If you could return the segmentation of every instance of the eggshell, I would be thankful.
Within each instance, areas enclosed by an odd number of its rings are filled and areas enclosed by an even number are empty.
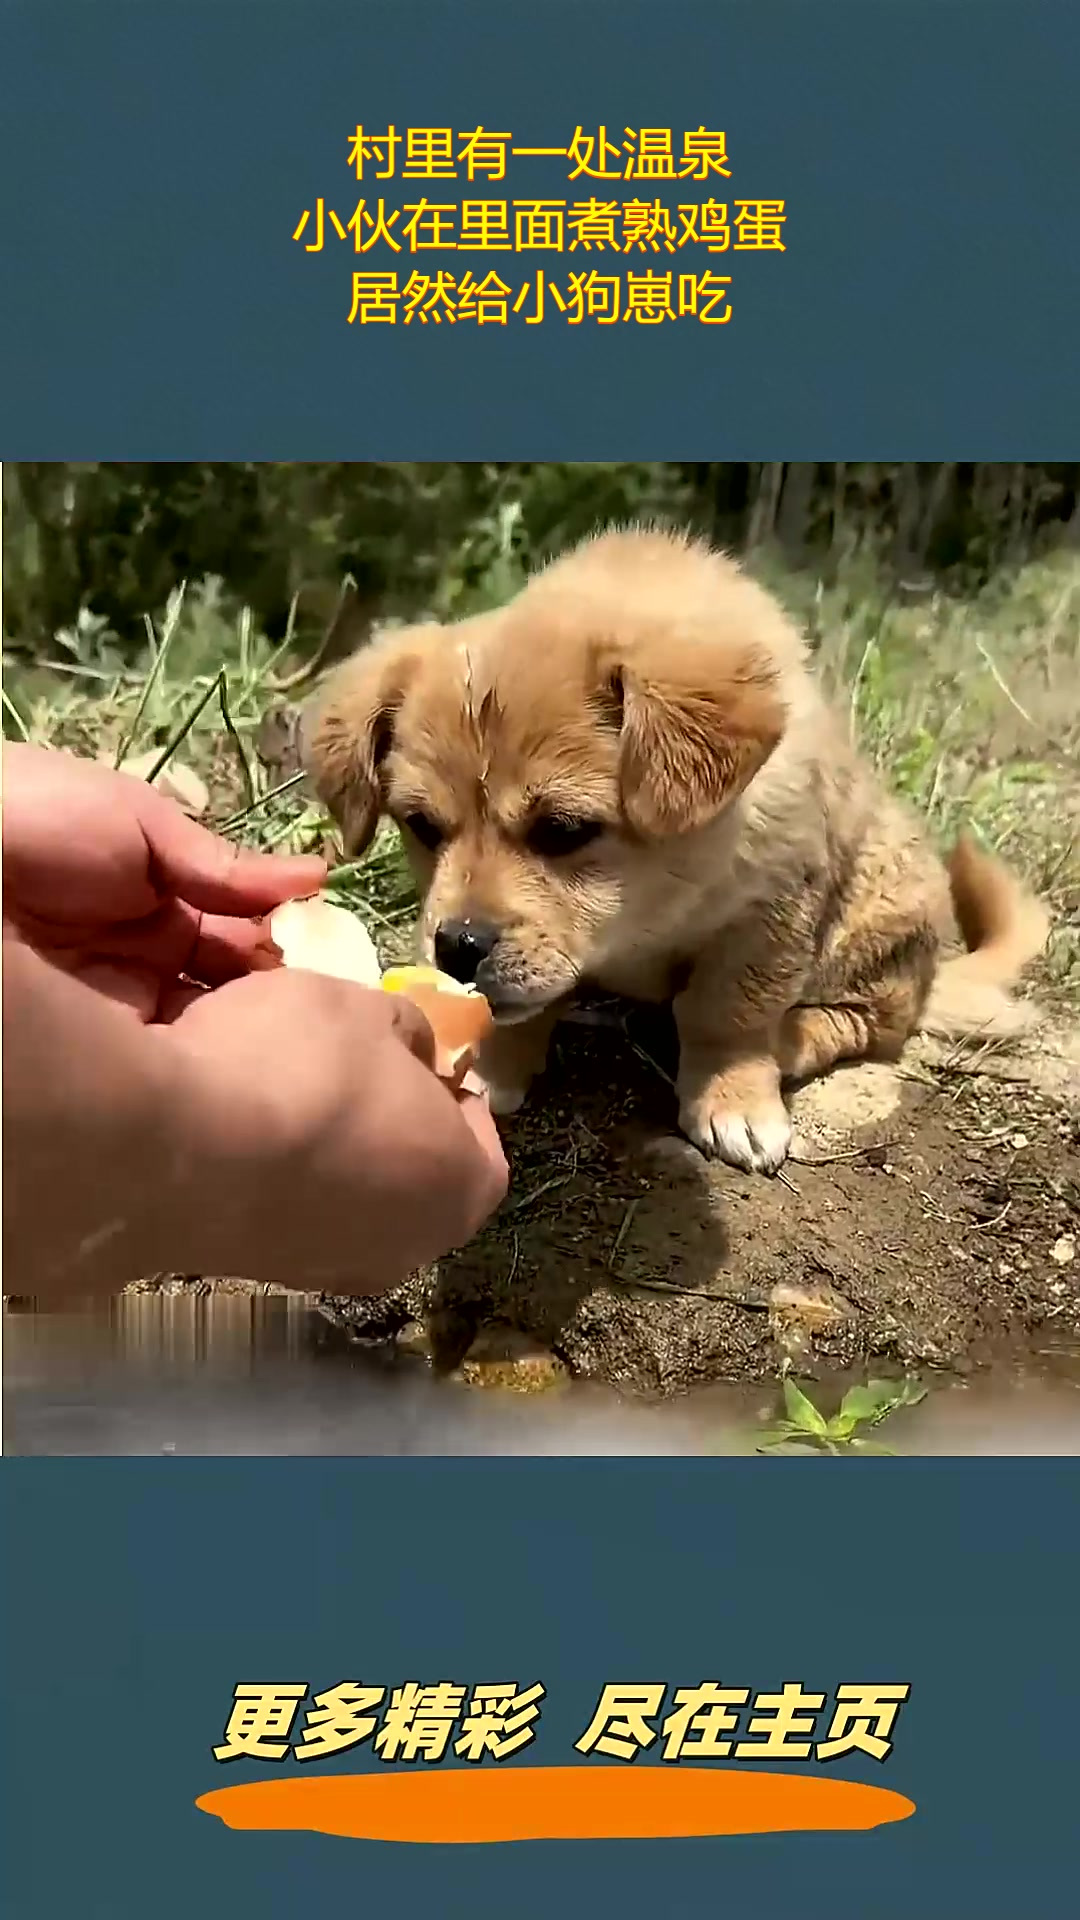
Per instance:
[[[280,950],[285,966],[312,971],[372,988],[380,987],[381,971],[375,947],[367,930],[354,914],[320,896],[288,901],[269,915],[268,927],[271,938]]]
[[[383,991],[401,994],[410,999],[427,1020],[436,1043],[436,1070],[439,1076],[460,1085],[471,1070],[479,1047],[492,1031],[493,1019],[488,1002],[476,989],[466,987],[431,966],[418,966],[389,968],[382,978]]]
[[[435,1073],[461,1091],[481,1092],[484,1088],[473,1070],[477,1051],[494,1027],[488,1001],[475,989],[461,984],[430,965],[396,966],[382,973],[371,937],[356,916],[321,896],[287,902],[268,917],[267,930],[286,967],[304,969],[408,997],[428,1021],[435,1041]]]

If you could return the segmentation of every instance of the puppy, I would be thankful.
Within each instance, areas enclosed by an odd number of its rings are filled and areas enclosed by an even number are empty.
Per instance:
[[[1004,990],[1046,943],[1047,916],[998,863],[963,840],[943,867],[913,815],[883,792],[828,709],[808,668],[803,638],[772,599],[729,559],[666,531],[608,530],[541,570],[506,608],[447,627],[431,624],[385,633],[329,677],[304,723],[306,763],[354,858],[369,844],[381,813],[396,820],[425,899],[419,937],[425,958],[486,994],[498,1024],[484,1067],[497,1111],[513,1111],[542,1065],[560,1006],[582,981],[640,1001],[672,1001],[680,1043],[680,1125],[700,1149],[746,1171],[776,1172],[790,1149],[791,1127],[781,1088],[857,1059],[895,1060],[916,1028],[957,1035],[1011,1033],[1026,1012]],[[969,952],[939,963],[955,918]]]

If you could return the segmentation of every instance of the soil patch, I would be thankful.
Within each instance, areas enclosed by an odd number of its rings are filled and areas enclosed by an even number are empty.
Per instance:
[[[654,1016],[629,1014],[617,1026],[569,1024],[558,1033],[551,1069],[505,1132],[514,1169],[512,1191],[498,1218],[471,1247],[380,1300],[322,1300],[323,1311],[363,1340],[388,1340],[408,1328],[405,1344],[444,1371],[458,1368],[474,1341],[506,1328],[553,1353],[570,1373],[638,1393],[665,1395],[716,1379],[751,1379],[773,1374],[786,1357],[804,1373],[868,1364],[969,1369],[1009,1341],[1080,1336],[1080,1059],[1072,1034],[1045,1035],[1025,1053],[965,1060],[919,1041],[896,1070],[870,1066],[838,1073],[795,1096],[799,1157],[773,1182],[708,1164],[675,1131],[671,1030]]]

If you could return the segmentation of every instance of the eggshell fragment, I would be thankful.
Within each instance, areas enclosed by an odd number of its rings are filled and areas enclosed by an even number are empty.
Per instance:
[[[477,1083],[473,1068],[478,1048],[493,1030],[493,1019],[488,1002],[475,988],[467,987],[430,966],[416,965],[388,969],[381,982],[384,991],[401,994],[410,999],[427,1020],[436,1042],[436,1073],[465,1090],[475,1091]]]
[[[270,915],[268,925],[271,938],[279,949],[286,967],[304,969],[371,988],[380,987],[381,971],[375,947],[368,932],[355,915],[320,896],[288,901]]]
[[[493,1017],[487,1001],[475,988],[465,986],[433,967],[421,965],[392,967],[382,974],[371,937],[356,916],[321,896],[287,902],[269,915],[266,928],[286,967],[309,970],[409,998],[427,1020],[435,1040],[435,1072],[460,1092],[483,1093],[483,1084],[474,1070],[477,1050],[493,1029]]]

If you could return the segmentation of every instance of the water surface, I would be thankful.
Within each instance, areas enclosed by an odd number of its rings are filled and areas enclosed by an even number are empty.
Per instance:
[[[3,1323],[4,1451],[27,1455],[686,1455],[753,1451],[755,1426],[776,1404],[771,1387],[715,1385],[661,1405],[623,1399],[608,1389],[581,1384],[536,1396],[491,1392],[433,1378],[421,1360],[355,1347],[300,1297],[217,1293],[129,1294],[101,1307],[49,1314],[6,1309]],[[947,1455],[1080,1455],[1080,1349],[1047,1345],[1022,1360],[1011,1357],[962,1381],[929,1374],[927,1401],[891,1418],[878,1437],[899,1453]]]

